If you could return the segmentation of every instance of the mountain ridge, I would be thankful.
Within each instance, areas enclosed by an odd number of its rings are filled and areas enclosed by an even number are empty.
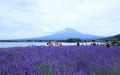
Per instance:
[[[120,34],[116,34],[118,35],[109,36],[109,37],[102,38],[99,40],[119,40],[120,42]]]
[[[84,40],[87,39],[94,39],[103,38],[103,36],[99,36],[87,34],[82,33],[78,31],[71,28],[66,28],[65,30],[59,31],[50,35],[41,37],[32,38],[30,39],[37,40],[65,40],[71,38],[79,38]]]

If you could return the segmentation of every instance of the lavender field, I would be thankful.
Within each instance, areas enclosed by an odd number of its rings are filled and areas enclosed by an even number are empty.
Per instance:
[[[74,46],[70,46],[52,47],[34,46],[32,47],[23,47],[5,48],[1,48],[0,51],[0,75],[120,75],[120,46],[113,46],[109,48],[107,48],[103,46],[78,46],[80,47]]]

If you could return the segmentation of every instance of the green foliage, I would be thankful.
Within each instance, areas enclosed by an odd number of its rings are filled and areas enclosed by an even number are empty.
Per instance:
[[[120,41],[116,39],[115,39],[113,40],[112,40],[111,44],[114,45],[120,45]]]
[[[45,75],[54,75],[54,70],[51,68],[45,68],[47,67],[43,68],[42,74]]]
[[[115,36],[113,37],[120,41],[120,34]]]
[[[82,40],[78,38],[70,38],[65,41],[67,42],[81,42]]]

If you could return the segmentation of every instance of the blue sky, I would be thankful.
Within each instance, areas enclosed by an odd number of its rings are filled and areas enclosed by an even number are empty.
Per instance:
[[[66,28],[73,28],[79,31],[79,32],[96,35],[103,36],[107,36],[114,35],[120,33],[120,0],[0,0],[0,39],[8,39],[27,38],[32,37],[43,36],[51,34],[61,30],[63,30]]]

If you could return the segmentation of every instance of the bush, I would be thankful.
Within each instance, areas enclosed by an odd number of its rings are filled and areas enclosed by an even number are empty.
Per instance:
[[[114,45],[120,45],[120,41],[118,40],[112,40],[111,44]]]
[[[78,38],[70,38],[65,41],[66,42],[80,42],[82,40]]]

